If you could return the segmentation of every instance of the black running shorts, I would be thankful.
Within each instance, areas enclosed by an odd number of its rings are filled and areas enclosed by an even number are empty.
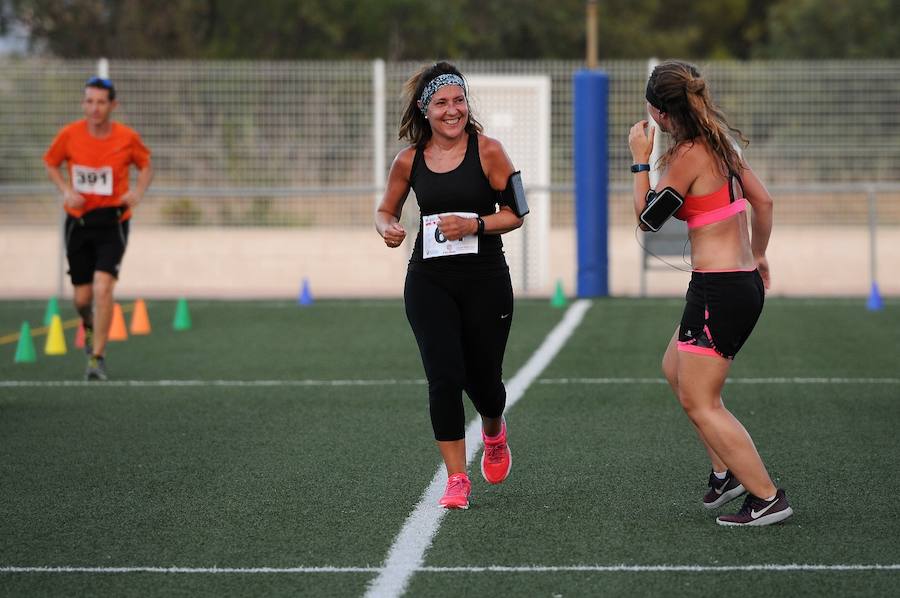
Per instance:
[[[718,272],[693,272],[686,296],[686,303],[678,334],[678,350],[733,359],[749,337],[762,311],[765,294],[763,282],[758,270],[748,271]]]
[[[111,222],[96,223],[88,219],[78,219],[68,216],[65,223],[66,250],[69,266],[69,274],[73,285],[90,284],[93,280],[95,271],[107,272],[117,278],[121,262],[126,249],[129,230],[129,221],[118,222],[114,217]]]

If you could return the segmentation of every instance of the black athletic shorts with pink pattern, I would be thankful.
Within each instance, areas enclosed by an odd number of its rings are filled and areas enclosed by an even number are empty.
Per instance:
[[[682,351],[733,359],[749,337],[759,318],[763,307],[765,295],[764,285],[758,270],[714,272],[694,271],[686,294],[686,303],[679,330],[677,348]]]

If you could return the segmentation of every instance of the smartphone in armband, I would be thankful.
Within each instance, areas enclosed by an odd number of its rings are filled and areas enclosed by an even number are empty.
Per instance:
[[[516,171],[510,175],[505,190],[501,192],[502,199],[513,211],[520,219],[530,212],[530,210],[525,197],[525,193],[520,171]]]
[[[653,194],[648,192],[648,203],[640,215],[639,220],[651,231],[658,232],[668,219],[674,215],[684,203],[683,197],[675,190],[671,187],[667,187],[660,192]]]

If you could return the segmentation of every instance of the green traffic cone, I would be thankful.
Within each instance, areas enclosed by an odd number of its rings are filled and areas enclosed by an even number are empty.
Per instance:
[[[174,330],[178,331],[189,330],[192,326],[191,318],[187,302],[185,298],[178,299],[173,325]]]
[[[551,306],[555,308],[561,308],[565,307],[567,302],[563,289],[562,280],[557,281],[555,291],[551,299]]]
[[[48,326],[52,323],[53,315],[59,315],[61,316],[60,312],[57,298],[53,295],[48,301],[44,316],[43,325]]]
[[[32,363],[36,362],[36,354],[35,347],[33,342],[29,323],[27,321],[22,324],[14,359],[14,363]]]

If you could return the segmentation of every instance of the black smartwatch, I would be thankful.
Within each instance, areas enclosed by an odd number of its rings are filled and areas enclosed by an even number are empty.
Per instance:
[[[638,173],[644,171],[650,171],[650,164],[633,164],[630,168],[632,173]]]
[[[484,220],[480,217],[476,217],[477,225],[477,229],[476,234],[479,236],[483,235],[485,226]]]

